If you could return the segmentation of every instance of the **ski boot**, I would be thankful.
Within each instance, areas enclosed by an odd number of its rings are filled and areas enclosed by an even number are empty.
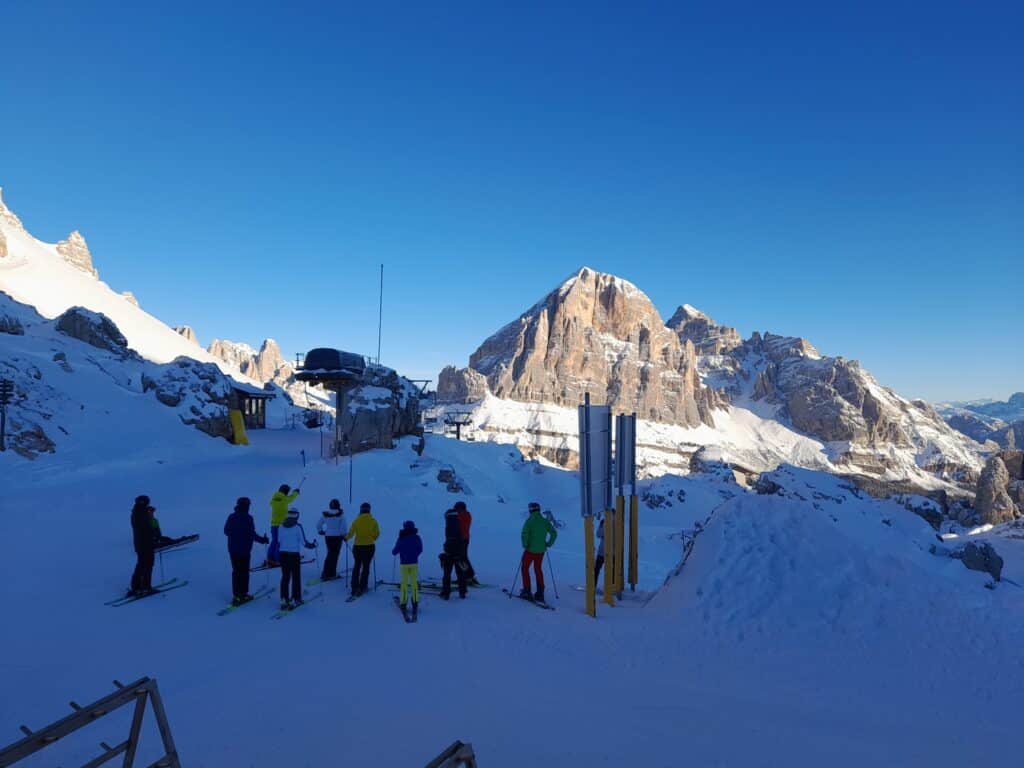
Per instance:
[[[293,609],[301,606],[304,602],[303,598],[299,597],[293,599],[292,604]]]
[[[440,598],[446,601],[449,600],[450,596],[450,590],[448,590],[442,589],[442,590],[439,594]]]
[[[520,592],[518,596],[523,599],[533,602],[534,598],[530,591],[524,587]]]
[[[418,602],[412,602],[412,620],[413,622],[417,621],[418,615]]]
[[[281,601],[281,611],[290,611],[292,608],[292,602],[286,599]]]
[[[538,588],[533,598],[535,602],[546,604],[544,594],[544,588]]]

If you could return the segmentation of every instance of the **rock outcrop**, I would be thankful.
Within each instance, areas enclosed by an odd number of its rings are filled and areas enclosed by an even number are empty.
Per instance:
[[[458,369],[453,366],[446,366],[439,375],[436,393],[438,402],[445,403],[468,403],[480,401],[488,394],[487,380],[483,375],[471,368],[464,368]]]
[[[376,448],[392,448],[396,437],[419,433],[420,411],[419,391],[413,384],[393,370],[384,366],[374,365],[367,368],[367,383],[352,389],[347,396],[346,406],[338,416],[338,427],[343,440],[338,450],[343,454]]]
[[[6,258],[9,252],[8,249],[6,237],[3,231],[0,229],[0,259]]]
[[[1018,510],[1009,493],[1010,475],[1003,458],[997,455],[992,457],[987,461],[979,479],[975,504],[975,508],[979,521],[983,524],[991,524],[995,525],[1011,521],[1018,516]]]
[[[1001,580],[1001,574],[1004,564],[1003,558],[999,555],[991,544],[986,542],[982,543],[970,542],[962,547],[957,549],[950,553],[950,557],[962,561],[965,567],[971,570],[987,573],[997,582]]]
[[[198,346],[201,346],[197,336],[192,328],[187,325],[182,326],[175,326],[174,328],[175,332]]]
[[[151,374],[145,374],[142,379],[143,391],[153,391],[157,400],[167,406],[177,409],[182,422],[212,436],[232,439],[232,430],[228,415],[228,409],[232,392],[231,382],[214,363],[201,363],[190,358],[180,357],[166,365],[161,366]]]
[[[91,254],[84,237],[76,230],[71,232],[68,238],[59,242],[56,246],[57,252],[70,264],[81,270],[98,278],[98,273],[93,264]]]
[[[123,359],[133,355],[124,336],[113,322],[103,314],[93,312],[82,307],[72,307],[57,318],[55,322],[57,330],[69,336],[80,340],[92,346],[112,352]]]
[[[595,403],[606,403],[621,412],[635,412],[643,419],[687,426],[714,425],[713,411],[725,404],[718,393],[700,384],[695,347],[666,326],[649,298],[632,284],[619,278],[584,268],[531,309],[485,341],[472,355],[468,366],[484,376],[491,392],[501,398],[576,407],[588,392]]]
[[[130,291],[125,291],[121,293],[121,294],[125,299],[137,307],[140,306],[138,301],[134,294]]]
[[[19,218],[11,211],[7,208],[3,201],[2,194],[2,188],[0,188],[0,219],[4,220],[10,227],[23,231],[25,230]]]

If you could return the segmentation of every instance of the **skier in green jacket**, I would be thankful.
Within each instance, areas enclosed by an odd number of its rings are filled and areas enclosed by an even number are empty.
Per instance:
[[[544,582],[542,568],[544,554],[555,542],[558,533],[552,523],[542,515],[540,505],[532,501],[529,505],[529,515],[522,529],[521,538],[524,550],[521,562],[521,570],[523,585],[520,597],[544,603]],[[531,583],[529,568],[532,563],[538,587],[536,593],[531,594]]]

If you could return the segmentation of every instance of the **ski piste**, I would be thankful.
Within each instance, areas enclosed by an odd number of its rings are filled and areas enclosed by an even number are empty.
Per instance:
[[[270,618],[273,620],[279,620],[292,613],[313,600],[322,597],[323,592],[319,592],[314,595],[304,596],[302,602],[289,609],[281,609],[272,614]]]
[[[237,605],[233,604],[233,603],[217,611],[217,615],[220,616],[226,615],[244,606],[257,601],[273,592],[276,588],[267,586],[259,589],[252,595],[252,599]]]
[[[264,564],[251,568],[250,567],[250,572],[258,572],[268,570],[279,569],[281,564],[271,565]],[[301,565],[307,565],[315,562],[315,558],[301,559]]]
[[[105,603],[112,607],[118,607],[150,597],[180,588],[188,585],[188,581],[179,581],[175,579],[168,586],[154,587],[154,591],[148,594],[136,596],[127,596],[117,601]]]
[[[530,603],[540,608],[548,610],[555,610],[555,607],[550,605],[547,603],[534,600],[514,594],[507,589],[503,589],[502,592],[510,597],[514,597],[522,600],[525,602]]]
[[[161,547],[156,547],[154,551],[156,554],[161,554],[176,550],[201,539],[199,534],[193,534],[184,537],[180,537],[179,540]]]
[[[159,589],[165,587],[178,581],[177,577],[175,577],[152,586],[155,589]],[[125,594],[120,597],[110,601],[105,602],[104,605],[113,605],[124,601],[132,595],[129,594]]]

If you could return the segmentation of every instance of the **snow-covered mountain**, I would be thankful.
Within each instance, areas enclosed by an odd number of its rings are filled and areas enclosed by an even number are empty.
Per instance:
[[[1011,395],[1007,401],[985,400],[941,403],[936,406],[938,411],[950,426],[979,442],[992,441],[1004,449],[1012,449],[1024,446],[1024,392],[1018,392]]]
[[[786,463],[861,477],[866,484],[907,482],[917,488],[968,493],[981,471],[980,446],[951,429],[926,402],[908,400],[880,384],[855,361],[821,355],[806,339],[756,333],[744,341],[734,329],[721,325],[690,305],[682,305],[666,324],[645,294],[626,280],[583,268],[519,317],[482,343],[465,369],[446,368],[439,377],[438,401],[473,413],[473,425],[481,438],[515,443],[528,452],[570,467],[576,459],[576,407],[587,391],[596,403],[610,403],[615,411],[636,412],[642,421],[638,431],[642,467],[648,474],[688,470],[694,460],[723,460],[754,473]]]

